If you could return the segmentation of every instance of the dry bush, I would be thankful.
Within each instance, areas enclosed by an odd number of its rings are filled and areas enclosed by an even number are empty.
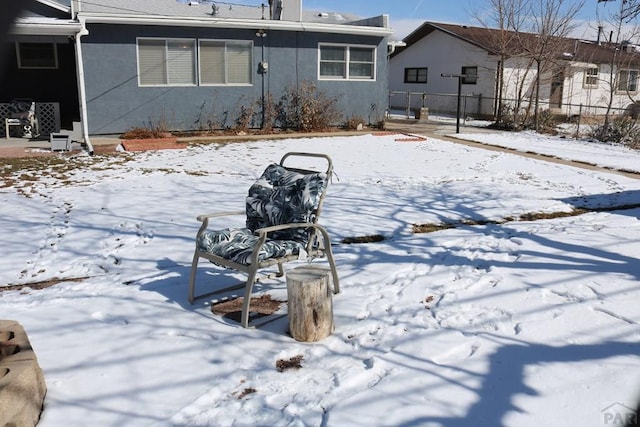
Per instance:
[[[364,126],[365,122],[365,120],[360,117],[354,116],[352,116],[347,119],[344,125],[344,128],[348,130],[358,130],[359,125],[360,126]]]
[[[341,115],[337,105],[338,101],[338,97],[329,97],[323,92],[318,90],[315,84],[304,80],[298,88],[291,88],[286,91],[281,98],[276,107],[276,122],[283,128],[288,129],[292,129],[303,132],[321,131],[325,131],[336,125],[340,121]]]

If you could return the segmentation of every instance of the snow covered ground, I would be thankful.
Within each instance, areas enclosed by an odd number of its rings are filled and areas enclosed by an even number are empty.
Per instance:
[[[0,285],[17,285],[59,278],[70,279],[42,290],[25,289],[0,292],[0,318],[17,320],[25,327],[45,374],[48,392],[40,426],[487,426],[602,426],[624,417],[640,396],[640,262],[640,209],[600,211],[548,220],[495,222],[529,213],[571,212],[576,207],[596,208],[640,204],[640,179],[582,169],[436,140],[400,142],[397,135],[365,135],[196,146],[186,149],[75,159],[75,168],[62,173],[52,169],[18,174],[0,190]],[[325,152],[334,158],[335,172],[321,221],[333,237],[343,292],[334,297],[335,334],[317,343],[298,343],[289,336],[286,316],[260,329],[246,330],[210,311],[211,301],[186,302],[187,283],[199,213],[243,209],[246,190],[267,164],[289,151]],[[620,148],[524,134],[467,136],[614,167],[640,170],[640,153]],[[426,234],[412,234],[412,224],[467,221],[484,222]],[[282,280],[258,286],[255,291],[286,299]],[[382,243],[340,244],[343,238],[384,234]],[[302,368],[279,372],[275,362],[302,355]],[[212,265],[201,265],[198,282],[215,284]]]

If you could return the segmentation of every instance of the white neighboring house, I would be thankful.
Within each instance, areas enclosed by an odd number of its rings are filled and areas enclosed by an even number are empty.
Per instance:
[[[523,86],[524,99],[534,96],[536,69],[535,64],[530,64],[521,49],[514,48],[502,66],[497,43],[499,30],[453,24],[426,22],[403,39],[405,46],[397,49],[390,58],[390,108],[403,109],[407,107],[407,93],[411,92],[410,106],[413,110],[423,105],[422,93],[426,93],[425,104],[432,112],[456,112],[459,78],[442,75],[477,75],[476,79],[460,78],[463,114],[480,117],[495,117],[498,97],[511,104],[517,98],[518,88]],[[611,95],[613,112],[620,113],[630,108],[636,98],[640,98],[640,53],[635,45],[625,43],[621,45],[597,41],[564,38],[551,70],[541,76],[540,95],[540,108],[569,116],[577,114],[605,114]],[[501,69],[504,74],[502,86],[498,77]],[[537,37],[532,34],[520,34],[520,38]]]

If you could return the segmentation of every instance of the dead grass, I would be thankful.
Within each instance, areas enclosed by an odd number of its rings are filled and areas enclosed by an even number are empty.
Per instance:
[[[249,388],[245,388],[242,392],[237,395],[237,399],[242,399],[248,395],[251,394],[256,393],[257,391],[256,389],[252,387],[247,387]]]
[[[281,359],[277,360],[276,364],[276,368],[278,372],[283,372],[287,370],[294,369],[300,369],[302,366],[303,355],[297,355],[287,360]]]
[[[445,223],[438,223],[412,224],[412,232],[416,234],[425,233],[429,233],[464,226],[486,225],[490,224],[499,225],[511,222],[520,221],[532,221],[553,219],[577,216],[592,212],[608,212],[618,210],[636,209],[640,207],[640,204],[632,204],[628,205],[622,205],[606,207],[588,208],[575,208],[571,211],[551,212],[534,212],[522,214],[516,217],[510,216],[506,217],[501,220],[462,220],[457,222]]]
[[[0,286],[0,292],[7,291],[21,290],[25,288],[29,288],[33,290],[39,290],[47,288],[58,284],[64,282],[80,282],[85,280],[90,277],[80,277],[78,278],[55,278],[44,281],[34,282],[22,284],[10,285],[4,286]]]
[[[352,237],[348,237],[343,239],[340,243],[347,244],[354,244],[371,243],[380,242],[386,239],[381,235],[367,235],[369,236]]]

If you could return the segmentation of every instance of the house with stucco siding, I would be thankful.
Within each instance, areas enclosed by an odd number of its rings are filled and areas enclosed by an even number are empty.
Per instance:
[[[79,122],[86,140],[92,135],[123,133],[131,128],[161,123],[172,130],[192,130],[216,124],[222,126],[232,123],[233,115],[242,104],[266,97],[278,99],[287,91],[310,81],[329,98],[336,98],[343,117],[360,117],[373,124],[383,120],[388,101],[388,43],[391,31],[387,14],[364,19],[333,12],[318,12],[303,10],[302,0],[272,0],[260,6],[250,6],[228,3],[164,0],[37,0],[19,17],[6,42],[8,54],[3,59],[3,81],[0,87],[0,115],[8,113],[1,108],[15,98],[29,98],[42,105],[46,103],[56,105],[58,123],[44,124],[53,132]]]
[[[458,80],[444,75],[473,75],[477,77],[461,80],[461,92],[466,100],[466,114],[489,117],[495,116],[499,97],[508,104],[520,98],[527,102],[535,96],[536,66],[515,44],[507,55],[500,55],[498,46],[499,30],[462,25],[426,22],[402,40],[406,46],[397,49],[391,56],[389,69],[390,89],[393,93],[413,92],[411,108],[421,107],[423,100],[417,94],[426,93],[426,106],[435,111],[455,112]],[[622,112],[629,108],[640,93],[640,58],[637,47],[629,43],[617,44],[601,40],[587,40],[563,38],[548,70],[540,78],[540,101],[542,108],[569,116],[581,113],[604,114],[609,101],[615,112]],[[404,108],[405,96],[391,96],[391,108]],[[519,38],[536,37],[532,34],[520,34]]]

